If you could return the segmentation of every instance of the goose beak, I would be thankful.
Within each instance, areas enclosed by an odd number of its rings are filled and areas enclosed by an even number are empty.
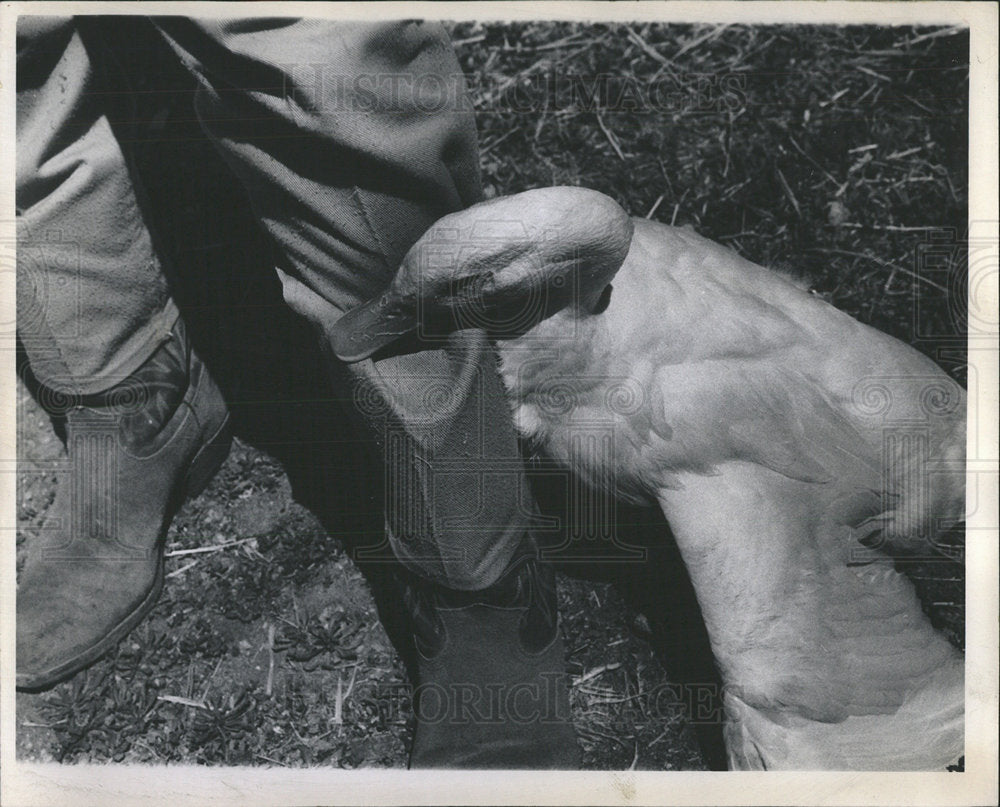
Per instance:
[[[633,229],[629,215],[613,200],[597,191],[573,187],[556,187],[531,190],[481,203],[441,218],[411,247],[385,294],[348,312],[333,326],[330,341],[336,357],[349,363],[365,359],[439,315],[454,314],[467,305],[491,304],[502,310],[504,304],[528,298],[535,285],[541,294],[550,266],[573,272],[597,292],[604,288],[628,255]],[[487,289],[478,288],[476,280],[488,279]],[[562,305],[570,303],[568,292]],[[552,302],[562,299],[557,293]],[[459,320],[447,320],[453,326]]]
[[[386,294],[351,310],[334,324],[330,337],[332,348],[337,358],[349,363],[357,362],[368,358],[381,349],[399,338],[416,330],[418,324],[417,311],[391,304],[390,296]]]

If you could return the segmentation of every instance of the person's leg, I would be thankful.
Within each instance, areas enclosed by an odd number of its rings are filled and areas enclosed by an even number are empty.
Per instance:
[[[388,284],[407,249],[438,217],[480,199],[475,130],[469,112],[455,112],[455,99],[422,98],[427,112],[417,111],[414,88],[391,88],[423,76],[439,77],[454,89],[461,76],[447,40],[437,28],[418,24],[377,26],[304,20],[258,26],[239,21],[199,21],[164,17],[156,22],[202,82],[195,104],[206,131],[246,187],[256,213],[276,245],[286,300],[323,333],[343,312],[373,296]],[[468,438],[489,442],[482,457],[515,459],[518,453],[492,357],[482,333],[469,331],[454,338],[447,348],[364,365],[352,380],[352,369],[331,360],[330,371],[363,386],[355,395],[379,437],[415,470],[395,480],[402,485],[421,477],[422,460],[481,459],[470,453]],[[521,506],[530,502],[520,475],[508,472],[488,481],[495,492],[486,512],[477,512],[469,478],[458,483],[443,474],[436,482],[435,508],[441,510],[428,544],[428,486],[389,499],[406,507],[390,507],[390,533],[396,555],[411,569],[456,588],[477,588],[499,577],[527,525]],[[385,81],[383,93],[376,98],[352,87],[369,88]]]
[[[439,26],[414,23],[368,25],[306,20],[195,20],[167,16],[154,22],[201,84],[195,103],[202,125],[247,190],[256,213],[275,245],[286,302],[314,324],[321,340],[342,313],[385,289],[410,245],[440,216],[480,200],[476,135],[459,68],[446,35]],[[555,596],[550,570],[540,568],[527,536],[532,506],[494,356],[482,331],[455,334],[442,348],[347,367],[329,354],[329,372],[354,394],[355,412],[380,448],[387,468],[387,534],[397,558],[430,585],[418,587],[411,602],[421,641],[421,687],[451,701],[438,720],[419,718],[412,763],[416,765],[572,766],[577,749],[569,726],[561,644],[555,622]],[[518,715],[508,700],[490,720],[476,720],[474,712],[491,715],[489,699],[516,689]],[[447,714],[457,704],[465,714]]]
[[[154,606],[162,580],[162,540],[169,519],[185,493],[205,482],[228,450],[227,411],[221,395],[188,343],[133,192],[122,153],[112,134],[88,54],[73,19],[21,17],[17,33],[17,331],[29,363],[28,381],[42,406],[65,421],[68,467],[61,472],[46,528],[29,538],[17,593],[17,683],[20,688],[43,689],[93,663]]]
[[[72,18],[21,17],[17,31],[16,194],[17,228],[17,329],[35,377],[49,389],[70,395],[101,392],[129,376],[166,340],[178,314],[139,209],[120,148],[114,138],[86,48]]]

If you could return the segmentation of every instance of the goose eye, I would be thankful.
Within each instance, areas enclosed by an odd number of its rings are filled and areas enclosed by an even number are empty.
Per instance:
[[[613,288],[612,284],[608,284],[603,290],[591,313],[596,315],[604,312],[609,306]]]

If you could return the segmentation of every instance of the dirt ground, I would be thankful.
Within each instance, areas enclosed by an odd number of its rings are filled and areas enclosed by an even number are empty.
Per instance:
[[[22,758],[45,760],[284,765],[323,764],[343,767],[404,766],[412,724],[406,670],[380,622],[370,587],[335,535],[328,534],[315,516],[294,500],[289,479],[272,457],[239,440],[213,484],[178,513],[167,536],[167,584],[157,609],[111,655],[80,676],[43,695],[18,694],[17,751]],[[614,586],[559,576],[559,599],[573,680],[572,705],[586,765],[593,768],[698,769],[705,765],[684,718],[688,708],[640,631],[650,631],[644,617],[631,614]],[[65,453],[44,415],[21,385],[19,395],[23,459],[19,497],[22,517],[39,524],[52,498],[57,475],[50,469]]]

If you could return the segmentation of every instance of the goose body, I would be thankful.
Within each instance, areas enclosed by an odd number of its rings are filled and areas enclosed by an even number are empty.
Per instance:
[[[435,242],[434,228],[407,256],[401,275],[419,295],[391,289],[381,308],[405,311],[420,294],[454,308],[472,304],[509,325],[511,302],[544,292],[539,317],[515,329],[497,329],[501,368],[519,430],[593,485],[611,485],[618,497],[663,508],[698,596],[725,687],[725,732],[731,767],[741,769],[940,770],[962,755],[964,738],[964,667],[962,655],[930,626],[912,586],[871,543],[919,549],[964,516],[965,392],[931,361],[908,346],[841,313],[794,282],[688,230],[628,217],[608,198],[582,189],[556,188],[528,192],[469,209],[441,221],[469,244],[461,261],[444,260],[446,288],[435,283],[433,263],[422,260]],[[515,235],[501,246],[472,237],[482,222],[515,221]],[[346,335],[359,322],[348,315],[338,325]],[[613,448],[596,451],[595,428]]]

